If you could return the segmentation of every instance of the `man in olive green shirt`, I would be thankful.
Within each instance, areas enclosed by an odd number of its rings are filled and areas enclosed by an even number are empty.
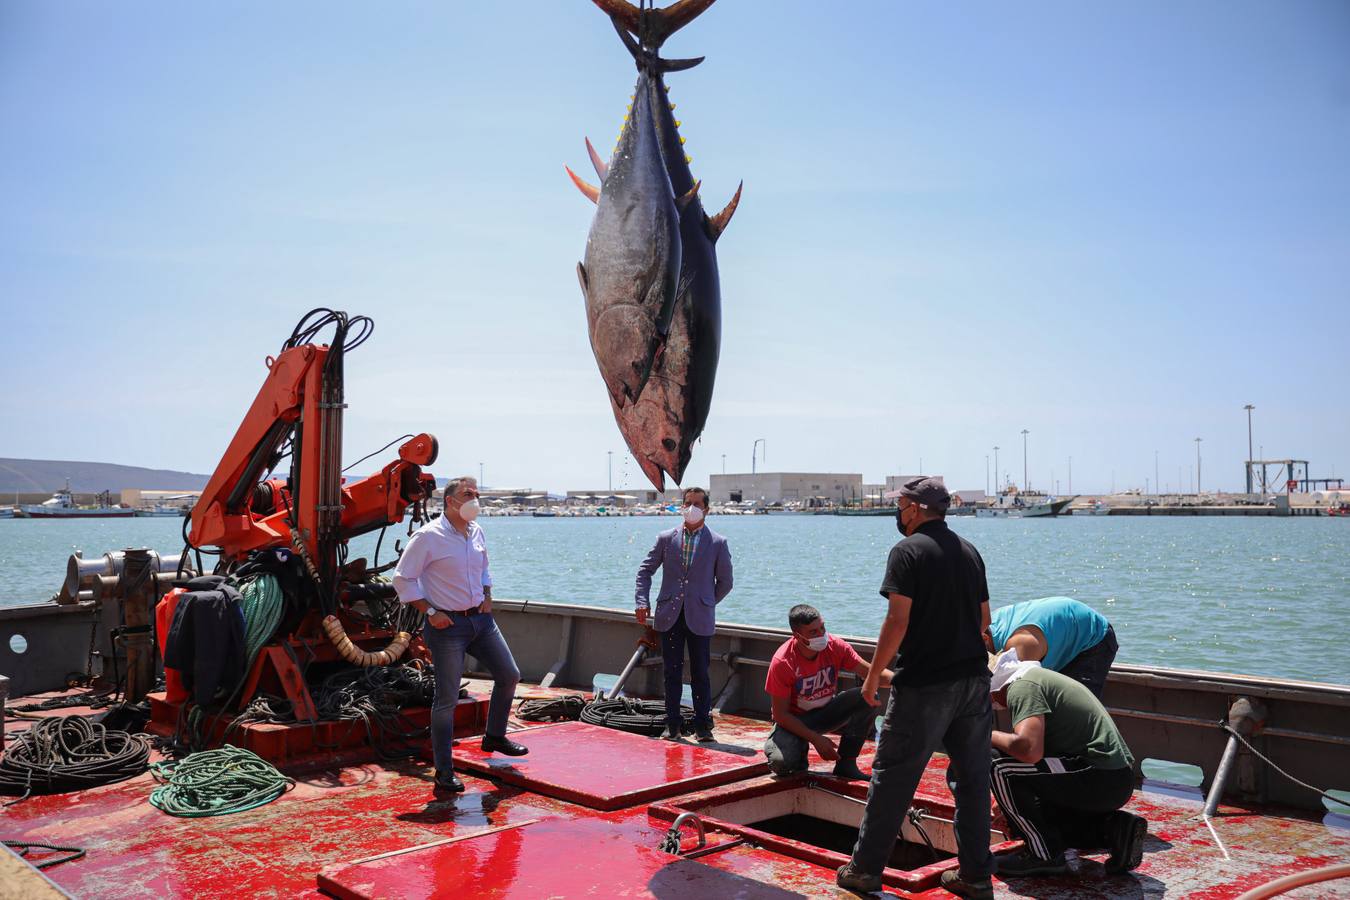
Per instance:
[[[994,794],[1010,826],[1026,843],[1022,853],[999,859],[999,873],[1005,876],[1061,873],[1067,871],[1064,849],[1111,849],[1106,868],[1111,873],[1130,871],[1141,862],[1147,821],[1120,809],[1130,798],[1134,787],[1133,758],[1103,704],[1080,682],[1032,662],[1019,660],[1015,649],[999,655],[990,680],[994,704],[1009,709],[1014,732],[993,731],[992,744],[998,755],[992,764],[991,781]]]

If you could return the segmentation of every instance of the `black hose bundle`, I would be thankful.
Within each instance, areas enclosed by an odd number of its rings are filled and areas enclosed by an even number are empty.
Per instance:
[[[588,723],[646,735],[659,735],[666,724],[665,702],[661,700],[641,700],[621,697],[587,703],[581,713],[580,720]],[[690,733],[693,729],[693,709],[681,705],[682,733]]]
[[[33,794],[64,793],[121,781],[140,774],[148,768],[150,746],[146,736],[107,729],[82,715],[45,719],[15,738],[0,761],[0,794],[25,798]]]
[[[557,697],[522,701],[518,706],[516,714],[519,719],[526,721],[575,721],[581,719],[587,700],[582,694],[570,694]]]

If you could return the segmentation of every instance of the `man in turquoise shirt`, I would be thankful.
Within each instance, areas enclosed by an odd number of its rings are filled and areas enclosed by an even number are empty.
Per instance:
[[[990,625],[984,636],[987,649],[992,653],[1000,653],[1016,648],[1022,661],[1039,661],[1045,669],[1058,672],[1085,685],[1100,700],[1106,678],[1118,649],[1115,631],[1106,619],[1087,605],[1067,597],[1048,597],[1013,604],[996,610],[992,613]]]

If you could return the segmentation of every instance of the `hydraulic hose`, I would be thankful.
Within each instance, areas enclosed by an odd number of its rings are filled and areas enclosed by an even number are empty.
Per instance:
[[[375,652],[364,651],[354,645],[348,637],[340,620],[335,615],[329,615],[322,622],[325,631],[333,645],[344,659],[353,664],[364,667],[391,665],[399,659],[406,650],[411,640],[411,635],[406,632],[398,632],[386,648]]]
[[[1266,900],[1300,887],[1346,877],[1350,877],[1350,864],[1339,864],[1312,870],[1307,870],[1284,876],[1241,894],[1236,900]]]

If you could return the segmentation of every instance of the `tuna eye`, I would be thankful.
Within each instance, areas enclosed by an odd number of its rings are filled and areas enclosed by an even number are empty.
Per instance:
[[[673,452],[676,448],[677,444],[673,439],[667,438],[662,441],[663,447],[669,452]]]

